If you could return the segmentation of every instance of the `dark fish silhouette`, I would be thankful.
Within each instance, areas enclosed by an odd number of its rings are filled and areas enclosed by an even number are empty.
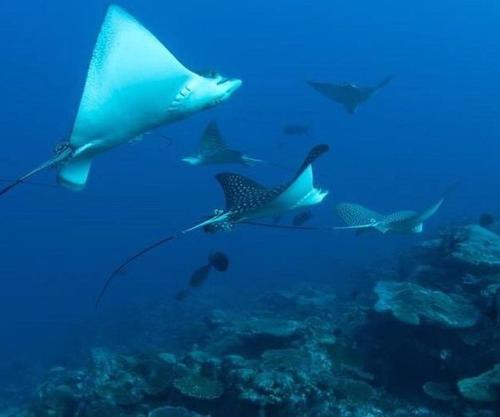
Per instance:
[[[293,136],[306,135],[309,131],[310,127],[308,125],[288,124],[283,127],[283,132],[284,134]]]
[[[220,252],[215,253],[210,255],[208,259],[208,264],[204,265],[196,270],[194,272],[191,276],[189,282],[189,287],[194,288],[201,287],[206,281],[212,268],[218,271],[223,272],[227,271],[229,264],[229,259],[224,253]],[[184,301],[191,293],[189,289],[183,289],[174,296],[177,301]]]
[[[229,264],[229,260],[227,256],[223,253],[221,252],[217,252],[215,253],[210,255],[209,258],[209,264],[215,269],[220,272],[224,272],[228,270]]]
[[[295,216],[292,221],[293,226],[300,226],[304,224],[309,221],[312,217],[312,213],[310,209],[305,211],[301,212],[296,215]]]
[[[223,139],[217,124],[214,120],[206,127],[197,150],[193,155],[182,158],[182,160],[192,165],[232,164],[233,163],[251,166],[263,161],[246,156],[242,152],[228,148]]]
[[[393,77],[387,77],[374,87],[364,87],[351,83],[341,84],[325,83],[310,81],[306,82],[314,89],[330,99],[344,106],[345,110],[350,114],[355,114],[358,106],[368,100],[378,91],[389,83]]]
[[[483,227],[488,227],[492,225],[495,221],[495,218],[489,213],[484,213],[480,215],[479,220],[479,225]]]
[[[197,269],[192,275],[189,282],[189,286],[194,287],[198,287],[202,286],[208,277],[210,271],[212,267],[209,263]]]
[[[237,223],[244,223],[251,224],[252,220],[261,218],[278,216],[292,210],[321,203],[328,193],[315,187],[312,165],[318,158],[329,150],[328,145],[318,145],[311,149],[294,177],[285,184],[272,188],[267,188],[246,177],[231,173],[224,173],[216,176],[225,194],[226,206],[225,210],[215,210],[215,214],[209,218],[188,228],[181,230],[176,233],[156,241],[128,258],[108,276],[96,300],[96,307],[100,304],[104,295],[116,276],[131,263],[156,248],[166,243],[177,239],[197,229],[203,229],[207,232],[212,233],[223,231],[230,231]]]

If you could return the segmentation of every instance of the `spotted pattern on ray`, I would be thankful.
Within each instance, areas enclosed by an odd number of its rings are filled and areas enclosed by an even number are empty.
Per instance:
[[[359,226],[375,224],[380,222],[385,219],[383,215],[358,204],[350,203],[339,203],[336,208],[338,214],[343,221],[349,226]]]
[[[226,210],[231,213],[231,221],[237,221],[247,213],[261,208],[267,205],[281,194],[302,174],[305,169],[324,153],[330,149],[327,145],[318,145],[311,150],[304,161],[297,173],[292,180],[286,183],[270,189],[242,175],[231,173],[222,173],[217,175],[216,178],[222,186],[226,200]]]
[[[216,177],[223,189],[226,200],[226,210],[229,211],[236,217],[246,212],[262,207],[269,202],[278,195],[281,190],[277,188],[269,189],[246,177],[238,174],[228,173],[220,173]]]
[[[384,219],[384,223],[389,224],[387,225],[402,223],[415,220],[418,215],[418,213],[414,211],[408,210],[403,210],[387,215]]]

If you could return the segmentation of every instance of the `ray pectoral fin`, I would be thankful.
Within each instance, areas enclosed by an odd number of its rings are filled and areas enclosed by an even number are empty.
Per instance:
[[[196,75],[184,67],[156,37],[134,18],[118,6],[110,5],[100,30],[89,67],[85,84],[71,138],[71,144],[76,149],[88,144],[90,138],[107,146],[114,146],[128,141],[164,123],[168,117],[168,105],[174,102],[180,91]]]
[[[390,83],[393,80],[394,76],[395,75],[389,75],[380,82],[375,88],[375,90],[378,90],[384,87]]]
[[[419,214],[417,218],[421,223],[433,216],[440,208],[444,201],[451,193],[455,192],[457,188],[463,181],[457,181],[450,185],[445,191],[442,195],[440,199],[433,205]]]
[[[343,202],[336,205],[336,210],[338,215],[346,224],[345,228],[349,228],[353,229],[357,228],[372,227],[379,225],[385,217],[381,214],[365,207],[359,204],[347,202]]]
[[[210,152],[216,150],[222,150],[227,148],[226,144],[225,144],[219,129],[218,125],[215,121],[211,121],[208,125],[205,130],[200,141],[199,148],[200,152]]]
[[[216,175],[216,178],[223,190],[226,201],[226,208],[227,210],[244,205],[250,207],[259,201],[265,201],[269,191],[267,188],[247,177],[238,174],[230,173],[221,173]]]
[[[321,156],[325,153],[329,151],[330,147],[328,145],[324,144],[320,144],[313,147],[309,152],[299,169],[296,175],[296,177],[300,176],[305,169],[306,169],[312,164]]]
[[[419,222],[423,222],[427,220],[435,214],[439,209],[443,203],[445,198],[441,198],[440,200],[430,207],[419,214],[417,218]]]
[[[68,162],[63,165],[60,169],[58,173],[58,183],[65,187],[75,191],[79,191],[83,189],[87,181],[92,161],[89,157],[84,159],[76,159]]]
[[[332,100],[337,102],[341,101],[344,92],[342,86],[335,85],[335,84],[315,82],[313,81],[307,81],[307,84],[320,93]]]

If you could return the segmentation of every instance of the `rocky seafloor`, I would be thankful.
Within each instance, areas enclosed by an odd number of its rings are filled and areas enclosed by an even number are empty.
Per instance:
[[[0,411],[0,417],[147,417],[376,417],[433,416],[494,417],[500,414],[500,235],[479,226],[453,226],[432,239],[424,241],[400,256],[399,262],[392,269],[367,273],[368,291],[356,291],[349,297],[339,297],[330,289],[301,286],[260,296],[251,309],[202,310],[195,312],[202,318],[193,327],[191,336],[183,338],[188,348],[171,350],[160,343],[127,351],[109,347],[92,348],[79,366],[59,366],[47,371],[43,379],[22,404]],[[171,330],[162,318],[162,308],[157,305],[148,318],[155,317],[159,328],[149,330],[160,335]]]

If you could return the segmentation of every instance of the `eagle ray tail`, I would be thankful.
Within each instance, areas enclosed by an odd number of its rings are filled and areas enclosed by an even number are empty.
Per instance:
[[[71,150],[69,149],[49,160],[45,162],[36,168],[14,181],[10,184],[0,190],[0,196],[6,193],[18,185],[24,182],[30,178],[43,170],[50,168],[56,165],[61,162],[69,156],[71,155]]]

